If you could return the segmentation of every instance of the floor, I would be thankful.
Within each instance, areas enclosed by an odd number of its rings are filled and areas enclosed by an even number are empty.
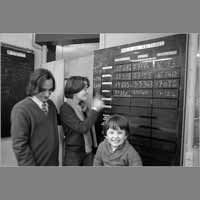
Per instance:
[[[1,166],[6,167],[6,166],[9,167],[16,167],[17,165],[16,159],[14,153],[12,149],[12,143],[11,138],[5,138],[7,139],[1,138]]]
[[[14,153],[12,149],[12,142],[11,137],[7,138],[1,138],[1,142],[0,149],[1,153],[0,154],[0,166],[3,167],[16,167],[18,166],[17,163]],[[59,152],[59,165],[61,166],[62,161],[61,157],[62,159],[62,148],[61,141],[60,139]]]

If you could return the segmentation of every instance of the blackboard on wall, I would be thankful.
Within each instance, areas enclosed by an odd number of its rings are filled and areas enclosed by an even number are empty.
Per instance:
[[[182,132],[183,114],[184,92],[186,84],[187,56],[187,52],[188,34],[178,34],[176,35],[145,41],[108,48],[95,51],[94,62],[94,78],[93,83],[95,91],[103,95],[106,106],[103,110],[102,119],[99,123],[108,116],[116,113],[124,115],[130,120],[131,130],[129,141],[134,146],[141,156],[144,165],[158,166],[181,165],[181,156]]]
[[[12,108],[15,104],[21,100],[26,97],[26,92],[25,92],[28,81],[28,79],[30,74],[34,69],[34,52],[31,50],[2,43],[0,48],[1,50],[1,137],[9,137],[10,135],[10,115]]]

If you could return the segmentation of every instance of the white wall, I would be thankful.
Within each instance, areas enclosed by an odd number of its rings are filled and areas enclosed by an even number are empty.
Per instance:
[[[24,48],[27,48],[33,50],[35,54],[35,68],[37,68],[41,65],[42,59],[42,50],[38,49],[34,47],[33,47],[32,43],[33,39],[33,33],[0,33],[0,42],[6,43],[12,45]]]
[[[56,60],[63,59],[65,60],[65,78],[75,75],[83,76],[87,76],[90,81],[89,95],[90,97],[92,96],[93,82],[93,75],[94,55],[94,50],[96,50],[100,47],[98,43],[92,43],[90,44],[80,44],[64,46],[65,47],[57,46],[56,49]]]
[[[121,45],[126,44],[128,44],[142,41],[146,40],[153,39],[161,37],[170,36],[168,35],[173,35],[176,33],[102,33],[104,34],[100,34],[100,48],[107,48]]]
[[[69,61],[65,60],[65,77],[74,76],[74,75],[81,76],[87,76],[90,81],[89,95],[90,97],[92,96],[93,82],[93,65],[94,57],[93,55],[89,55],[87,56],[81,57],[76,59],[70,60]]]

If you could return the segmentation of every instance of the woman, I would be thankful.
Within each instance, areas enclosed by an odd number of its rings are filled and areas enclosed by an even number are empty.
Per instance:
[[[92,102],[92,107],[90,111],[85,114],[83,113],[86,111],[85,106],[82,105],[86,102],[88,98],[88,93],[89,81],[87,78],[79,76],[71,76],[67,81],[65,88],[65,92],[66,102],[61,106],[60,110],[60,114],[61,122],[63,129],[65,137],[64,147],[64,151],[63,166],[92,166],[93,160],[93,155],[92,151],[94,138],[92,138],[91,130],[98,116],[99,112],[103,107],[104,105],[103,101],[99,98],[95,97]]]

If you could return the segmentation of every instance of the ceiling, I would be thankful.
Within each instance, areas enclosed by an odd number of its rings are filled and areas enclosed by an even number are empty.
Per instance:
[[[47,45],[48,49],[56,46],[57,50],[55,51],[61,51],[62,53],[63,58],[68,59],[66,60],[71,60],[92,54],[93,51],[98,49],[99,47],[99,34],[40,34],[36,33],[35,36],[35,42],[40,45]]]
[[[64,46],[72,44],[92,43],[98,43],[99,41],[99,34],[40,34],[36,33],[35,36],[35,42],[41,45],[55,45],[53,46],[59,45]]]

